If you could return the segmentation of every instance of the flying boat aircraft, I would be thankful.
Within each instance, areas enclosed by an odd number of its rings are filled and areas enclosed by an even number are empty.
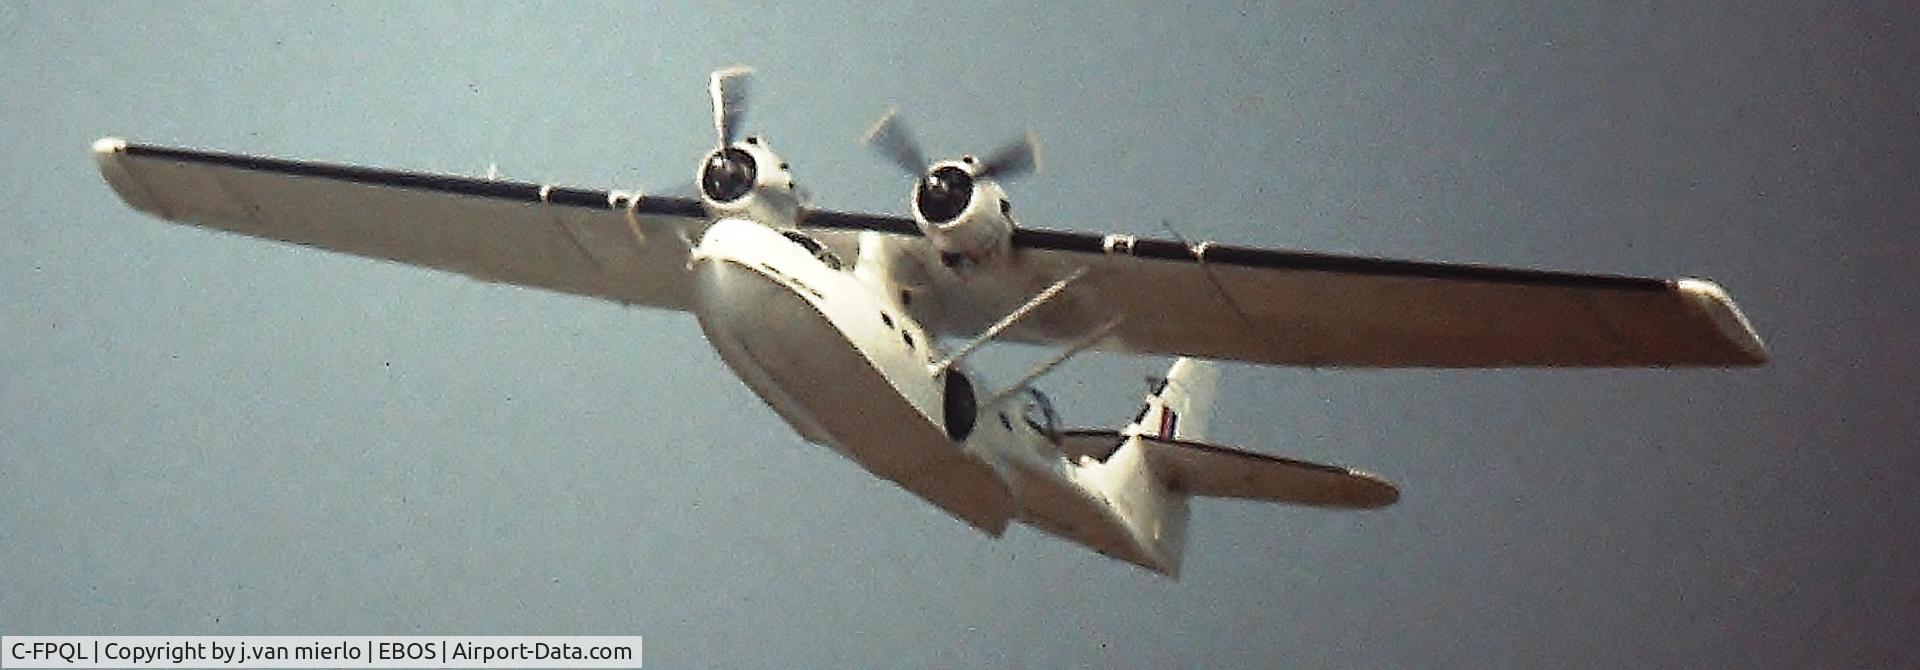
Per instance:
[[[1212,496],[1336,508],[1378,508],[1398,501],[1398,489],[1372,474],[1211,444],[1206,438],[1219,376],[1213,360],[1332,368],[1646,367],[1759,365],[1769,353],[1725,292],[1708,280],[1672,280],[1345,256],[1033,228],[1015,223],[1002,181],[1037,168],[1037,144],[1030,135],[982,158],[927,160],[898,115],[890,112],[867,134],[866,143],[914,177],[909,217],[815,209],[796,186],[789,167],[762,138],[743,132],[748,70],[734,67],[709,77],[717,144],[696,170],[697,196],[659,195],[282,159],[100,139],[92,150],[106,182],[130,206],[169,221],[627,304],[692,312],[727,366],[803,438],[828,447],[986,534],[998,537],[1016,521],[1171,577],[1181,569],[1190,497]],[[1129,422],[1112,429],[1063,429],[1049,400],[1031,385],[1054,366],[1083,350],[1178,357]],[[1000,341],[1042,345],[1056,352],[1011,384],[993,385],[966,365],[969,354]]]

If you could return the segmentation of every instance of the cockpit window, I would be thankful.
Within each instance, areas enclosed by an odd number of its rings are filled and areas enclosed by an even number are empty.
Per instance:
[[[842,260],[833,251],[814,239],[797,231],[791,230],[783,230],[782,235],[799,245],[811,253],[819,260],[834,270],[841,270],[844,266]]]

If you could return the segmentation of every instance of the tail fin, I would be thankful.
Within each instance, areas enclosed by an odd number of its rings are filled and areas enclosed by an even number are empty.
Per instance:
[[[1188,511],[1187,494],[1173,489],[1149,456],[1146,442],[1154,440],[1202,440],[1212,416],[1220,371],[1213,364],[1181,357],[1169,369],[1165,378],[1156,380],[1139,413],[1117,434],[1107,430],[1105,451],[1094,458],[1078,459],[1081,480],[1100,492],[1099,501],[1112,520],[1113,533],[1071,535],[1103,552],[1168,575],[1177,575],[1185,546]],[[1069,438],[1066,445],[1080,441]]]
[[[1169,369],[1166,377],[1157,379],[1135,419],[1120,431],[1124,435],[1167,440],[1204,441],[1212,418],[1220,371],[1214,363],[1184,357],[1177,360]]]
[[[1182,358],[1173,364],[1165,379],[1157,381],[1136,418],[1120,430],[1074,430],[1065,432],[1060,443],[1080,484],[1097,492],[1098,514],[1084,514],[1080,507],[1036,505],[1028,510],[1029,521],[1107,554],[1171,576],[1177,575],[1185,548],[1190,496],[1241,498],[1332,508],[1375,508],[1393,504],[1400,494],[1392,484],[1366,473],[1213,445],[1205,441],[1220,374],[1211,363]]]

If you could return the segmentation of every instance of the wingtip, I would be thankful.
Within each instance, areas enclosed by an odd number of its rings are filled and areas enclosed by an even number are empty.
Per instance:
[[[92,142],[92,151],[98,158],[124,152],[128,144],[126,140],[116,137],[103,137]]]
[[[1360,509],[1377,509],[1391,506],[1400,501],[1401,491],[1395,484],[1376,474],[1362,470],[1347,468],[1350,477],[1365,483],[1366,493],[1355,498],[1353,507]]]
[[[98,170],[109,186],[125,203],[138,210],[155,214],[164,218],[172,218],[159,204],[158,200],[147,191],[130,172],[129,142],[119,137],[103,137],[93,142],[91,148]]]
[[[1757,366],[1767,364],[1771,359],[1770,350],[1724,288],[1710,280],[1698,278],[1683,278],[1674,282],[1675,289],[1698,305],[1723,338],[1738,350],[1739,358],[1732,364],[1744,366]]]

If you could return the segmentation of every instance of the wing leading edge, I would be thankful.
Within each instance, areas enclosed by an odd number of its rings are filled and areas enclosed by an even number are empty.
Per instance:
[[[389,170],[143,145],[110,138],[95,142],[94,155],[104,178],[125,202],[138,209],[175,222],[465,274],[486,281],[516,284],[639,305],[683,310],[691,307],[692,289],[686,269],[690,240],[697,240],[708,222],[699,202],[687,198],[655,197],[520,182]]]

